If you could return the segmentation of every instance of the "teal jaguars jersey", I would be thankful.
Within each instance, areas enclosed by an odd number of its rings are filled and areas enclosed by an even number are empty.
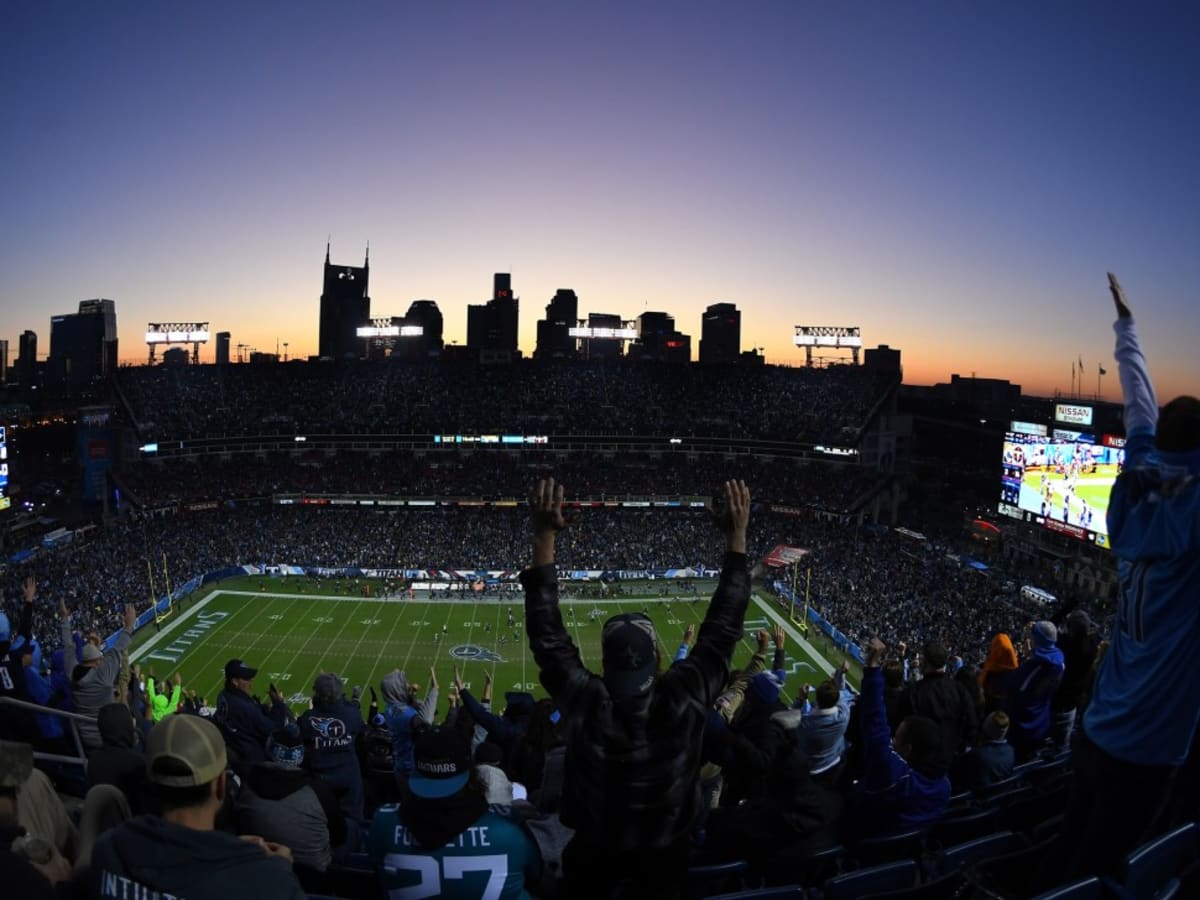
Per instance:
[[[388,900],[421,900],[425,898],[447,898],[451,900],[528,900],[527,881],[534,882],[540,877],[541,863],[539,850],[529,833],[519,824],[506,816],[490,810],[444,846],[433,850],[421,849],[401,820],[396,804],[381,807],[374,818],[367,843],[368,854],[379,871]]]

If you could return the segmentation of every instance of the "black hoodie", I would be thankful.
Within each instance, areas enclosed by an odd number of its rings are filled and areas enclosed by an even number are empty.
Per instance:
[[[102,708],[98,713],[97,726],[103,746],[89,752],[87,772],[90,786],[104,784],[116,786],[128,798],[135,814],[149,811],[148,803],[151,792],[148,786],[145,763],[137,737],[132,715],[128,707],[114,702]]]
[[[220,831],[198,831],[151,816],[139,816],[99,836],[93,852],[90,897],[111,900],[142,897],[170,900],[307,900],[286,859],[267,856],[263,848]]]

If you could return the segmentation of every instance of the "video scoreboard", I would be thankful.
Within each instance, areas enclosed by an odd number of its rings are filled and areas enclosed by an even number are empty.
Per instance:
[[[7,509],[11,507],[11,498],[9,494],[9,474],[8,427],[0,424],[0,510]]]

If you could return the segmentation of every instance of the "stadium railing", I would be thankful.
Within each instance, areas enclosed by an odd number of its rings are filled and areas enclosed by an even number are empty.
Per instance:
[[[34,715],[49,715],[63,720],[65,730],[69,733],[77,754],[73,756],[34,750],[34,760],[80,767],[86,775],[87,764],[86,755],[78,730],[78,723],[84,722],[96,725],[96,718],[77,713],[69,712],[9,697],[0,697],[0,706],[25,711]]]

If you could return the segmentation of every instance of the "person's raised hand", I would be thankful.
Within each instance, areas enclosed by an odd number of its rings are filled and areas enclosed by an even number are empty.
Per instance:
[[[439,685],[436,674],[435,668],[431,666],[429,671],[430,673],[430,685],[431,689],[437,689]]]
[[[125,629],[132,634],[135,628],[137,615],[133,602],[127,602],[124,606],[124,615]]]
[[[866,646],[866,666],[869,668],[878,667],[882,660],[887,648],[883,641],[876,637],[872,637]]]
[[[69,618],[69,611],[66,605],[64,598],[60,596],[58,602],[58,611],[61,618],[65,620]]]
[[[783,626],[779,624],[776,624],[773,630],[773,638],[776,648],[783,648],[785,641],[785,632]]]
[[[456,666],[454,670],[453,682],[455,690],[460,693],[464,690],[464,685],[459,668]]]
[[[907,649],[907,644],[903,641],[899,641],[897,644],[897,652],[900,658],[903,659],[906,657]]]
[[[684,644],[690,644],[695,636],[695,624],[689,624],[685,629],[683,640]]]
[[[759,652],[765,652],[769,646],[770,634],[765,630],[759,629],[755,635],[756,641]]]
[[[23,586],[23,596],[25,604],[32,604],[37,594],[36,581],[33,576],[27,576],[24,581]]]
[[[173,679],[175,685],[182,685],[182,677],[180,672],[176,671],[174,674]]]
[[[731,480],[724,483],[721,496],[723,508],[714,511],[717,525],[726,536],[730,551],[746,553],[745,542],[750,510],[750,491],[742,480]]]
[[[565,490],[563,484],[556,484],[553,478],[538,480],[530,499],[531,522],[535,535],[554,535],[567,526],[562,513],[562,507]]]
[[[1112,295],[1118,317],[1123,319],[1132,318],[1132,315],[1127,303],[1123,290],[1116,277],[1112,272],[1107,273],[1110,292]]]

